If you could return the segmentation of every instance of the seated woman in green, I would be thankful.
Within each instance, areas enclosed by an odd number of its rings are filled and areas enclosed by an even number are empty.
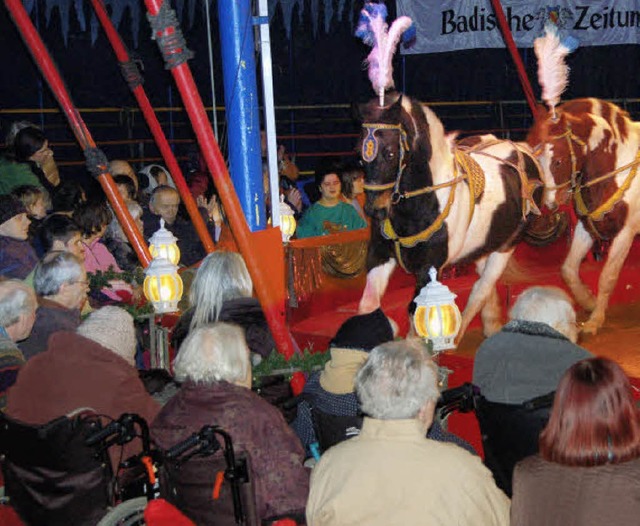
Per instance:
[[[297,237],[301,238],[325,235],[339,232],[359,229],[368,227],[366,222],[351,204],[345,202],[342,197],[341,184],[338,174],[340,170],[338,165],[329,165],[316,172],[315,178],[321,195],[320,199],[307,210],[300,221],[297,230]]]

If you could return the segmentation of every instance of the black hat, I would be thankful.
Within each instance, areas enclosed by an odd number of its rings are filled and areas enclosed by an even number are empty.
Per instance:
[[[0,195],[0,225],[11,219],[19,214],[26,213],[26,209],[20,200],[14,196],[10,194],[6,195]]]
[[[391,323],[380,308],[378,309],[368,314],[354,316],[346,320],[338,330],[334,338],[330,343],[330,347],[336,347],[363,351],[368,352],[378,345],[394,340],[393,329]]]

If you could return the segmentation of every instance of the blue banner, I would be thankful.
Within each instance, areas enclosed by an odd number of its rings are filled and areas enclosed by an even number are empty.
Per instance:
[[[640,2],[636,0],[595,0],[571,1],[555,0],[551,3],[538,0],[502,0],[503,10],[517,47],[532,47],[534,39],[544,34],[544,27],[547,22],[556,25],[561,36],[571,35],[579,41],[580,46],[597,46],[627,44],[640,44]],[[416,44],[412,47],[401,52],[408,54],[433,53],[469,49],[505,47],[497,19],[490,0],[396,0],[398,16],[405,15],[411,17],[417,29]]]

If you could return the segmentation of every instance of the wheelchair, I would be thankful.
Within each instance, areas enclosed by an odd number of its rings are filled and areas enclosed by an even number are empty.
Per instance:
[[[443,392],[437,405],[437,409],[440,419],[445,420],[448,415],[454,412],[474,412],[479,424],[484,455],[484,463],[492,473],[498,487],[511,497],[513,470],[517,462],[538,452],[538,441],[540,433],[548,422],[555,392],[536,397],[521,404],[506,404],[487,401],[482,395],[478,387],[468,382],[459,387],[450,389]]]
[[[114,497],[112,484],[113,474],[107,453],[99,448],[85,445],[86,438],[101,428],[100,418],[91,412],[82,412],[78,414],[61,417],[43,425],[33,426],[16,421],[0,412],[0,460],[5,482],[5,491],[9,498],[9,503],[25,523],[31,526],[66,526],[72,524],[80,526],[94,526],[114,503]]]

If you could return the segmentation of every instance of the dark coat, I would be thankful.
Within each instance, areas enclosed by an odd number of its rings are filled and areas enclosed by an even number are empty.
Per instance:
[[[175,396],[165,405],[152,425],[152,436],[160,447],[167,448],[188,437],[205,425],[217,424],[231,435],[236,453],[245,452],[248,457],[255,486],[257,513],[262,518],[304,509],[308,492],[308,471],[303,465],[304,454],[299,440],[286,424],[280,412],[249,389],[224,382],[207,385],[186,382]],[[199,511],[198,524],[212,524],[215,513],[210,506]],[[194,486],[183,490],[211,494],[211,488]],[[200,499],[195,495],[191,500],[187,494],[187,500],[194,502]],[[213,462],[206,458],[200,462]]]
[[[112,351],[87,338],[73,332],[58,332],[51,336],[47,350],[30,359],[23,367],[14,386],[9,390],[6,413],[11,417],[30,424],[42,424],[81,408],[88,408],[99,414],[116,419],[124,412],[136,413],[149,422],[153,421],[161,406],[147,393],[134,367]],[[139,441],[134,441],[125,448],[125,456],[139,452]]]
[[[239,324],[245,331],[245,335],[249,349],[265,358],[269,356],[275,347],[275,344],[260,304],[256,298],[237,298],[224,302],[217,321]],[[171,342],[174,349],[178,350],[180,346],[189,333],[190,324],[195,310],[191,308],[183,313],[173,329]],[[209,320],[213,322],[217,320]]]
[[[33,270],[38,262],[38,258],[34,249],[27,241],[20,240],[4,236],[0,236],[0,276],[8,278],[25,279],[29,273]]]
[[[69,309],[53,301],[43,298],[39,298],[35,321],[30,336],[25,340],[19,343],[19,346],[27,360],[46,350],[49,338],[53,333],[61,331],[74,331],[80,324],[81,318],[79,309]]]

